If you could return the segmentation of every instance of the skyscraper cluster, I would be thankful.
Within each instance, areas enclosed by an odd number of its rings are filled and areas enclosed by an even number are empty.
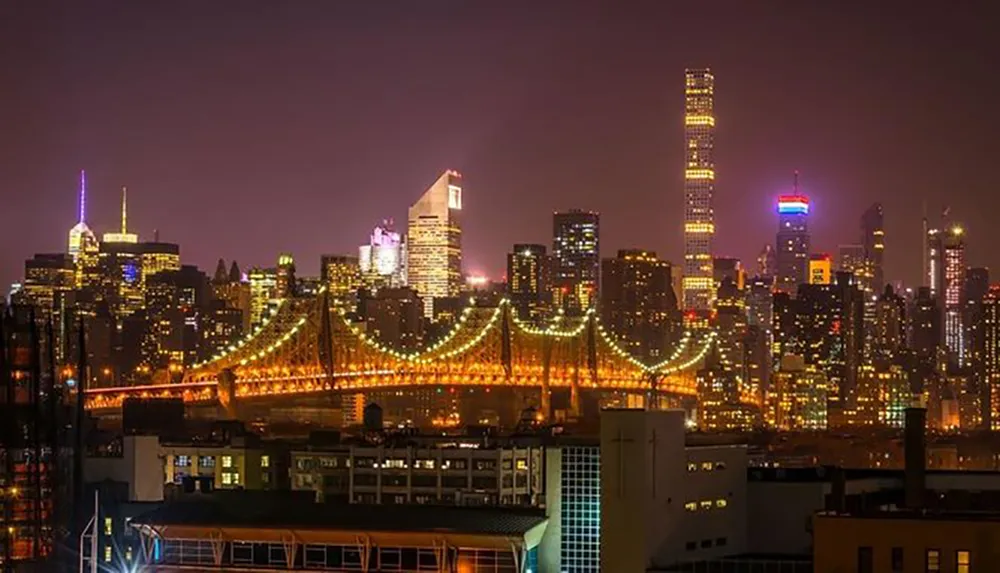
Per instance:
[[[885,211],[876,201],[847,227],[854,236],[831,253],[816,250],[809,227],[814,205],[795,174],[791,188],[776,196],[776,232],[751,266],[715,251],[715,77],[709,69],[688,69],[684,78],[683,260],[675,265],[646,248],[621,248],[615,256],[601,256],[601,214],[573,207],[552,213],[551,242],[520,240],[509,249],[503,283],[467,276],[463,267],[463,175],[446,169],[408,209],[406,228],[397,230],[390,219],[378,224],[356,252],[321,255],[318,276],[302,276],[291,253],[278,254],[275,264],[242,269],[220,261],[213,276],[181,263],[179,245],[142,239],[128,227],[128,189],[121,187],[121,223],[99,239],[87,223],[87,176],[80,174],[78,220],[69,232],[66,253],[39,254],[25,262],[25,278],[12,295],[12,303],[37,306],[41,318],[55,323],[56,354],[63,363],[74,353],[72,332],[82,321],[94,342],[87,350],[99,384],[120,384],[143,380],[166,381],[264,327],[285,299],[326,293],[338,311],[358,328],[396,350],[412,350],[442,338],[459,320],[468,304],[491,305],[507,298],[517,320],[544,330],[560,320],[600,320],[603,328],[638,360],[653,364],[671,355],[691,333],[711,333],[716,344],[699,365],[700,421],[706,428],[747,428],[765,424],[791,430],[843,425],[897,423],[903,398],[916,393],[933,403],[930,420],[941,428],[996,425],[1000,379],[994,359],[996,294],[986,269],[967,266],[966,231],[943,214],[939,224],[923,223],[923,284],[908,287],[885,276]]]

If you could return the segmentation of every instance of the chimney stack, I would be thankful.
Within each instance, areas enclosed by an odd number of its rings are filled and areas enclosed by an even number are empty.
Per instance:
[[[904,476],[905,504],[908,509],[921,509],[925,501],[926,445],[925,431],[926,421],[926,408],[919,406],[910,406],[905,411],[904,449],[905,465]]]

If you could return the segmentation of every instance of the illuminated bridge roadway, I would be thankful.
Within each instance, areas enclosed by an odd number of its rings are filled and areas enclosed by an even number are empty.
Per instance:
[[[662,395],[670,404],[696,395],[695,373],[714,341],[714,334],[706,331],[685,332],[670,356],[658,364],[644,364],[627,353],[605,329],[592,311],[580,319],[557,318],[547,328],[534,328],[518,320],[506,300],[494,307],[468,306],[453,329],[433,346],[413,353],[398,352],[380,343],[346,320],[344,314],[331,306],[324,293],[316,297],[285,299],[264,324],[238,344],[210,360],[190,368],[178,383],[88,389],[86,406],[97,413],[117,413],[126,397],[157,398],[182,398],[188,405],[220,405],[233,414],[236,404],[285,397],[305,397],[344,392],[375,392],[384,390],[451,387],[513,387],[540,392],[540,410],[548,416],[552,389],[569,388],[573,411],[578,412],[581,391],[640,394],[658,401]]]

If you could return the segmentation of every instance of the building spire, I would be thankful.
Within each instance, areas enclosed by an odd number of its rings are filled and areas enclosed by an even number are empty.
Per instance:
[[[799,183],[798,185],[799,172],[798,170],[794,170],[793,175],[793,191],[796,196],[799,192]]]
[[[79,223],[85,223],[86,194],[86,180],[85,171],[81,169],[80,174],[79,206]]]
[[[127,187],[123,186],[122,189],[121,217],[121,232],[123,235],[127,234]]]

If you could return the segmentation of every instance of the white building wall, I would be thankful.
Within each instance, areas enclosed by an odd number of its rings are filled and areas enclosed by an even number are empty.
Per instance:
[[[669,565],[682,550],[685,538],[684,507],[680,501],[685,495],[686,462],[684,438],[685,413],[681,410],[659,411],[627,410],[606,410],[601,413],[601,570],[619,573],[644,573],[652,565]]]
[[[672,562],[692,561],[718,558],[746,552],[747,540],[747,451],[745,445],[687,448],[686,453],[684,496],[679,501],[683,509],[683,545],[680,552],[671,556]]]
[[[159,438],[155,436],[124,436],[121,457],[87,457],[84,462],[84,474],[86,482],[96,482],[108,480],[127,483],[129,487],[129,501],[138,502],[154,502],[163,500],[164,468],[164,461],[159,452]]]

